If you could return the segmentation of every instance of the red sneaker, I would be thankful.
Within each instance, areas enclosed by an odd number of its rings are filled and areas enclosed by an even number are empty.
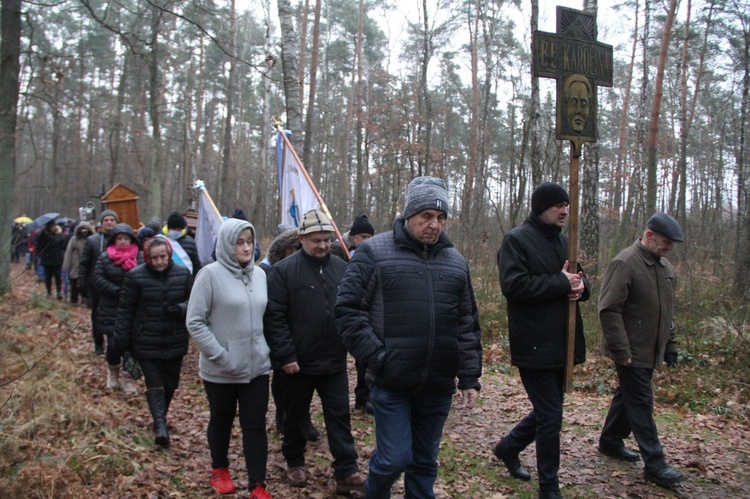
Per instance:
[[[272,497],[265,488],[263,484],[258,483],[255,488],[251,492],[249,499],[272,499]]]
[[[236,488],[231,478],[228,468],[213,468],[211,471],[210,485],[220,494],[229,494],[235,492]]]

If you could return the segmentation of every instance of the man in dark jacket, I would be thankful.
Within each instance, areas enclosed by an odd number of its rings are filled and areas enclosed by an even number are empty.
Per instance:
[[[107,209],[102,211],[99,217],[100,230],[88,237],[80,258],[79,267],[79,275],[77,284],[81,295],[88,300],[91,311],[92,334],[95,346],[95,354],[104,355],[104,335],[99,326],[96,313],[99,302],[99,294],[94,291],[94,281],[93,276],[95,267],[101,252],[106,251],[108,238],[112,230],[118,222],[118,216],[115,211]]]
[[[57,295],[56,296],[58,300],[62,300],[62,278],[61,273],[65,250],[65,243],[61,229],[54,220],[50,220],[43,229],[37,232],[35,236],[35,245],[37,249],[37,254],[40,258],[41,264],[44,268],[45,285],[47,290],[47,297],[52,298],[52,290],[51,285],[54,278]]]
[[[638,461],[638,453],[626,448],[623,441],[632,432],[638,444],[644,463],[644,475],[646,479],[663,486],[670,486],[685,480],[683,475],[667,465],[653,416],[652,378],[654,369],[661,367],[663,359],[671,367],[676,365],[678,356],[675,338],[674,317],[675,286],[676,280],[674,268],[665,257],[672,249],[674,242],[684,242],[684,235],[677,221],[666,213],[656,213],[648,221],[643,237],[617,255],[607,268],[604,278],[598,306],[602,333],[602,344],[605,355],[614,361],[619,381],[599,441],[599,449],[603,454],[625,461]]]
[[[456,376],[465,407],[473,407],[477,401],[481,371],[481,331],[467,262],[443,232],[449,210],[448,193],[443,180],[433,177],[417,177],[409,184],[403,216],[394,223],[393,230],[379,234],[358,246],[342,281],[336,304],[336,324],[344,344],[356,359],[366,365],[366,378],[371,386],[370,401],[374,410],[377,446],[370,459],[369,472],[365,485],[365,496],[369,498],[388,498],[394,481],[403,473],[406,497],[434,497],[433,487],[437,476],[437,459],[442,432],[456,389]]]
[[[177,211],[173,211],[169,216],[167,220],[167,234],[172,245],[174,261],[188,267],[194,277],[201,268],[201,264],[195,239],[191,236],[187,234],[187,224],[184,216]]]
[[[319,210],[310,210],[305,214],[299,229],[300,250],[272,266],[268,274],[268,303],[264,320],[264,334],[271,352],[272,363],[282,368],[286,378],[283,383],[288,392],[282,452],[288,464],[287,481],[294,487],[304,487],[307,482],[305,463],[306,440],[302,430],[302,422],[309,417],[309,407],[313,392],[317,391],[321,401],[337,485],[337,494],[361,489],[365,479],[358,473],[357,458],[350,422],[346,352],[333,322],[333,309],[339,284],[347,265],[340,258],[330,255],[331,236],[334,229],[327,215]]]
[[[331,253],[349,261],[359,245],[371,238],[375,233],[375,229],[366,214],[360,214],[355,218],[348,231],[342,235],[342,240],[334,242],[331,249]],[[370,390],[365,380],[366,368],[361,362],[356,361],[355,365],[357,373],[357,382],[354,390],[355,394],[355,410],[361,410],[369,414],[373,414],[373,410],[372,405],[369,401],[369,396]],[[344,256],[344,247],[349,254]]]
[[[581,271],[571,273],[568,268],[567,238],[561,232],[568,215],[569,195],[561,186],[547,181],[533,191],[531,201],[532,212],[523,224],[509,231],[504,238],[498,257],[501,290],[507,301],[508,324],[512,364],[518,367],[522,382],[533,407],[532,411],[511,430],[493,449],[495,456],[503,462],[511,475],[522,480],[530,480],[530,473],[520,462],[518,454],[535,441],[540,498],[560,498],[558,475],[560,460],[560,433],[562,424],[568,302],[587,300],[589,296],[589,287]],[[582,363],[585,359],[585,348],[580,310],[576,305],[576,323],[574,363]]]

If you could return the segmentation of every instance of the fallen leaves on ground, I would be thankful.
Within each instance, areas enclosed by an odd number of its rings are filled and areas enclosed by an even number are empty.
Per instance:
[[[181,385],[169,413],[171,449],[155,448],[142,379],[138,381],[139,393],[133,396],[107,390],[105,358],[93,355],[89,308],[44,299],[43,285],[32,272],[13,264],[13,291],[0,301],[3,333],[0,338],[0,470],[0,497],[99,497],[138,498],[203,497],[214,495],[208,484],[210,462],[205,433],[208,416],[207,403],[197,371],[197,353],[192,344],[183,364]],[[660,488],[643,480],[641,463],[624,463],[602,456],[595,449],[610,397],[576,391],[566,396],[560,477],[564,497],[750,497],[750,433],[743,423],[714,414],[692,414],[680,408],[657,406],[656,417],[668,461],[689,478],[673,490]],[[536,483],[513,480],[491,454],[492,445],[531,409],[517,374],[511,369],[509,374],[485,372],[479,405],[471,410],[454,406],[446,423],[441,444],[440,471],[435,490],[438,498],[481,498],[536,497]],[[314,398],[313,419],[322,436],[307,446],[309,486],[295,490],[285,483],[285,463],[280,451],[281,440],[274,427],[274,405],[270,402],[267,418],[269,449],[267,485],[275,498],[305,497],[322,499],[335,496],[335,485],[319,400]],[[374,422],[371,416],[359,411],[352,413],[352,425],[363,474],[374,447]],[[236,421],[230,451],[231,472],[239,489],[233,497],[247,496],[248,488],[239,429]],[[521,454],[522,460],[536,477],[533,445]],[[497,346],[485,345],[485,351],[495,361],[505,356]],[[403,497],[403,479],[394,488],[394,498]],[[350,360],[350,388],[355,385],[355,369]]]

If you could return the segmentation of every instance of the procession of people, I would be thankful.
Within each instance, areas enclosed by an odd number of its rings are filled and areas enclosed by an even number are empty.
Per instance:
[[[129,394],[144,392],[151,415],[155,446],[169,449],[168,409],[178,391],[183,360],[191,338],[200,354],[199,369],[208,407],[206,485],[221,495],[237,492],[230,470],[229,452],[234,421],[238,414],[250,499],[272,498],[274,484],[266,481],[269,439],[266,421],[271,392],[276,406],[275,426],[283,435],[280,450],[286,462],[286,483],[298,490],[308,486],[306,448],[319,434],[310,421],[311,400],[316,392],[320,401],[337,494],[360,492],[367,498],[388,498],[401,475],[406,498],[432,498],[439,471],[438,459],[444,424],[456,400],[469,410],[481,403],[482,347],[480,312],[474,295],[469,266],[446,232],[450,200],[444,179],[422,175],[407,185],[404,207],[391,227],[378,232],[365,214],[358,214],[340,241],[329,214],[318,208],[305,212],[298,227],[279,226],[263,260],[259,260],[256,228],[241,215],[220,224],[211,263],[202,265],[185,218],[177,210],[140,228],[120,222],[115,210],[103,210],[97,220],[59,224],[56,217],[34,224],[35,234],[27,234],[27,222],[14,224],[12,258],[19,263],[30,242],[42,268],[47,298],[87,304],[91,308],[93,353],[104,356],[102,388]],[[569,310],[575,310],[574,364],[586,361],[581,308],[591,295],[591,286],[581,266],[571,268],[564,229],[568,220],[570,197],[563,186],[545,181],[532,191],[529,218],[505,235],[497,255],[500,288],[507,303],[511,364],[517,368],[532,411],[485,450],[514,478],[528,482],[536,473],[540,498],[563,498],[559,478],[568,320]],[[674,316],[675,272],[665,256],[685,237],[675,218],[658,212],[647,221],[642,237],[616,257],[606,270],[598,305],[604,355],[612,359],[619,383],[599,438],[599,453],[628,463],[644,459],[643,478],[668,488],[686,478],[667,463],[653,416],[652,371],[677,362]],[[350,421],[352,395],[355,409],[374,415],[375,444],[367,470],[361,468]],[[536,469],[525,467],[519,454],[533,443],[536,450]],[[355,358],[357,388],[349,387],[347,355]],[[639,451],[625,446],[632,434]],[[169,419],[179,425],[179,413]]]

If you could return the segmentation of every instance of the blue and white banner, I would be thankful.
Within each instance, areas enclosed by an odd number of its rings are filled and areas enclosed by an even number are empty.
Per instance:
[[[214,261],[213,255],[220,225],[223,221],[216,209],[212,201],[205,188],[203,181],[199,180],[193,185],[199,196],[199,203],[196,233],[196,244],[201,265],[204,266]]]
[[[277,133],[277,141],[278,174],[281,203],[281,223],[289,227],[299,227],[302,217],[306,211],[321,207],[312,189],[306,179],[296,158],[288,144],[281,135],[282,131]]]

